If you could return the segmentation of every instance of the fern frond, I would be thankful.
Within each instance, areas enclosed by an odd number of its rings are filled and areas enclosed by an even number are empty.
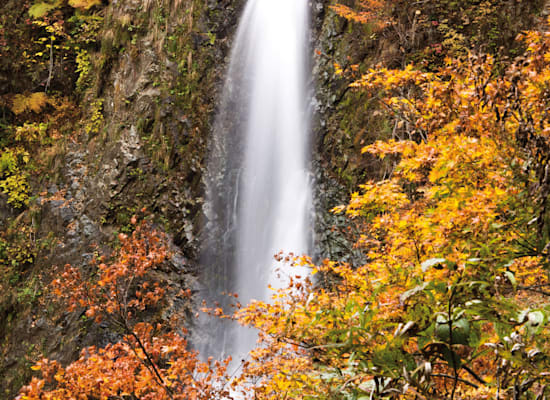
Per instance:
[[[39,114],[42,110],[50,101],[46,93],[42,92],[36,92],[28,96],[21,94],[16,94],[12,102],[12,106],[11,109],[14,114],[18,115],[28,111],[32,111]]]
[[[61,0],[57,0],[53,2],[46,2],[42,1],[35,4],[30,7],[28,12],[30,16],[36,19],[41,18],[46,15],[52,10],[60,6],[62,2]]]

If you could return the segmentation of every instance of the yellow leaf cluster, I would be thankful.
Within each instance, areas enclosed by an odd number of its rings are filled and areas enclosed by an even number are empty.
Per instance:
[[[377,95],[396,120],[406,121],[418,134],[415,139],[378,141],[361,150],[381,157],[393,157],[396,165],[390,179],[362,184],[346,204],[335,208],[333,212],[346,213],[361,230],[356,246],[366,258],[362,266],[326,261],[312,270],[317,281],[300,287],[292,283],[287,291],[278,291],[271,304],[256,302],[239,311],[237,319],[260,330],[264,347],[252,352],[252,362],[244,368],[248,379],[259,379],[253,395],[258,399],[308,398],[448,398],[451,391],[460,399],[492,398],[512,393],[515,384],[511,377],[536,380],[541,386],[525,389],[534,396],[550,384],[543,356],[535,360],[531,355],[550,352],[550,330],[546,324],[549,309],[547,251],[548,235],[533,222],[548,221],[548,214],[532,219],[547,208],[542,185],[548,175],[550,136],[547,95],[550,90],[550,33],[526,32],[527,55],[498,72],[492,57],[470,55],[469,59],[449,60],[439,71],[427,73],[410,66],[400,70],[378,69],[370,71],[351,86]]]

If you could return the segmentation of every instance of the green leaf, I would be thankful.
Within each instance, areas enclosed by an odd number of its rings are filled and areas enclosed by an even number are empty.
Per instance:
[[[443,316],[439,315],[437,317],[436,323],[436,327],[435,332],[437,337],[441,340],[445,342],[448,342],[450,338],[450,330],[448,322]]]
[[[509,335],[511,330],[511,324],[501,323],[495,320],[494,325],[495,329],[499,338],[503,338]]]
[[[536,327],[540,326],[543,324],[544,320],[544,314],[540,311],[533,311],[528,314],[528,319],[531,326]]]
[[[444,347],[442,351],[442,355],[444,359],[448,363],[451,368],[457,369],[457,370],[461,368],[462,365],[460,357],[452,350],[447,347]]]
[[[423,291],[430,284],[426,283],[422,283],[424,284],[415,287],[403,293],[400,297],[400,301],[401,303],[405,303],[408,299],[417,294]]]
[[[526,310],[522,310],[518,315],[516,319],[517,322],[521,324],[522,323],[524,323],[526,319],[528,314],[529,314],[529,309],[524,309]]]
[[[452,344],[460,344],[467,345],[470,333],[470,327],[469,322],[466,318],[462,317],[456,321],[453,321],[452,326],[453,327],[452,334]],[[437,319],[436,330],[436,334],[439,339],[445,342],[449,342],[450,338],[450,329],[449,322],[444,317],[440,315]]]
[[[453,323],[453,344],[460,344],[467,345],[470,334],[470,327],[468,319],[464,318],[460,318],[459,320]]]
[[[481,342],[481,337],[480,332],[476,329],[471,329],[468,338],[468,345],[474,348],[476,348],[480,346]]]
[[[28,12],[31,17],[36,18],[40,18],[44,16],[50,12],[51,10],[56,8],[60,6],[61,4],[61,0],[56,0],[54,3],[42,2],[37,3],[30,7],[29,11]]]
[[[422,271],[425,272],[429,269],[438,265],[445,263],[447,260],[443,258],[433,258],[423,262],[421,265]]]
[[[505,271],[504,274],[506,277],[510,282],[514,288],[515,290],[517,286],[517,281],[514,275],[511,271]]]

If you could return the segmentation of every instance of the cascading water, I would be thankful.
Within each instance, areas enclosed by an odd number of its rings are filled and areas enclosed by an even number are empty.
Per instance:
[[[249,0],[244,11],[231,54],[231,60],[219,111],[214,127],[206,182],[207,192],[207,237],[204,243],[202,262],[204,270],[202,280],[205,287],[203,296],[208,302],[221,301],[220,292],[238,293],[240,302],[245,304],[252,299],[265,300],[269,298],[268,286],[282,287],[292,272],[277,264],[273,256],[280,251],[302,253],[308,251],[310,192],[307,169],[308,155],[307,68],[308,0]],[[241,359],[255,344],[256,333],[229,323],[211,322],[198,324],[209,330],[210,338],[209,343],[196,343],[200,351],[208,356],[232,355],[234,359]]]

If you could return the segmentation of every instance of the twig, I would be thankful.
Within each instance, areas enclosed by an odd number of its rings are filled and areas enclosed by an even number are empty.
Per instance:
[[[448,305],[448,315],[449,337],[449,348],[451,355],[453,365],[454,377],[454,382],[452,391],[451,396],[451,400],[453,400],[455,395],[458,384],[459,377],[458,374],[456,355],[453,349],[453,338],[452,303],[455,292],[455,288],[453,287],[449,300]]]
[[[477,389],[479,388],[479,386],[471,382],[457,376],[454,376],[446,374],[431,374],[432,377],[439,377],[444,378],[451,379],[455,381],[459,381],[473,387]]]
[[[546,296],[550,296],[550,292],[540,289],[538,289],[534,286],[518,286],[517,288],[518,290],[529,291],[536,293],[538,293]]]
[[[154,362],[151,358],[148,352],[145,348],[138,335],[137,335],[132,329],[131,334],[136,340],[140,348],[141,348],[145,355],[160,383],[170,398],[171,399],[173,399],[173,397],[170,389],[167,387]]]
[[[475,373],[472,369],[465,365],[461,366],[475,379],[479,382],[485,385],[487,385],[487,382],[485,381]]]
[[[49,70],[49,74],[46,83],[45,88],[45,92],[47,92],[49,88],[51,81],[53,77],[53,68],[54,64],[53,53],[53,39],[51,36],[50,41],[50,51]]]

